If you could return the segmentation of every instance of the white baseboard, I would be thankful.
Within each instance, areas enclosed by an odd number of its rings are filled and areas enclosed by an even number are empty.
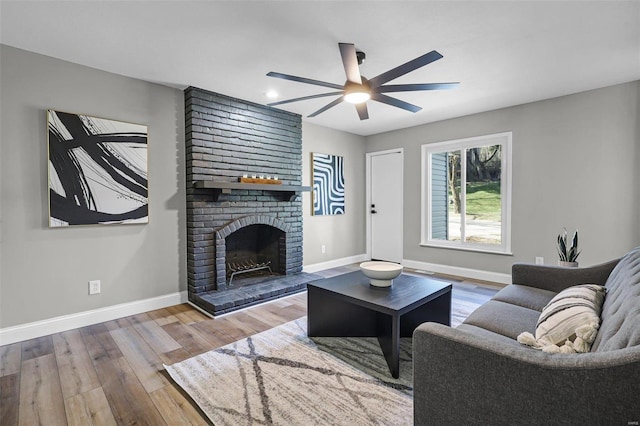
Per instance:
[[[188,297],[186,291],[170,294],[147,299],[115,305],[103,308],[86,311],[34,322],[0,329],[0,346],[40,337],[73,329],[120,318],[187,302]]]
[[[488,271],[467,268],[444,265],[411,260],[403,259],[402,263],[405,267],[438,273],[458,276],[468,278],[505,284],[511,284],[512,278],[510,274],[499,273]]]
[[[303,266],[303,272],[312,273],[327,269],[329,269],[356,263],[362,262],[368,260],[366,253],[345,258],[335,259],[330,261],[324,262],[308,265]]]

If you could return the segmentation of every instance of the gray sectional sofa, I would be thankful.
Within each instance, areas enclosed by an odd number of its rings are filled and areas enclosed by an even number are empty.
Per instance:
[[[526,264],[514,264],[512,270],[512,284],[502,289],[488,302],[479,308],[455,329],[435,323],[424,323],[416,329],[413,338],[414,386],[414,424],[419,425],[470,424],[495,425],[554,424],[599,425],[636,425],[640,423],[640,246],[618,260],[589,268],[566,268]],[[566,287],[586,283],[605,285],[607,292],[602,308],[600,328],[589,353],[575,354],[550,354],[519,344],[516,339],[521,332],[527,331],[533,334],[541,311],[554,295]]]

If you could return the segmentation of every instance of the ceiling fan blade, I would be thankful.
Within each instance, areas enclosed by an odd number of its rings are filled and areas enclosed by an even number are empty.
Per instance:
[[[320,109],[309,115],[308,117],[314,117],[327,110],[337,105],[343,101],[343,97],[341,97],[337,99],[326,105]]]
[[[359,67],[355,48],[355,44],[343,43],[339,43],[339,47],[342,59],[343,64],[348,81],[359,84],[363,84],[362,83]]]
[[[375,88],[387,82],[395,79],[417,69],[442,58],[441,54],[434,50],[388,71],[381,74],[369,80],[370,85]]]
[[[378,87],[372,90],[377,93],[401,92],[408,91],[440,90],[453,89],[458,87],[459,83],[457,82],[453,82],[449,83],[438,83],[416,84],[385,85]]]
[[[280,73],[274,72],[270,72],[266,75],[268,76],[293,81],[309,84],[327,87],[342,90],[343,90],[345,86],[332,83],[311,79]]]
[[[344,91],[341,91],[337,92],[332,92],[326,93],[307,96],[280,101],[267,104],[269,106],[275,106],[294,102],[313,99],[330,96],[341,95],[343,95]]]
[[[414,113],[419,111],[423,108],[392,97],[379,93],[373,93],[371,97],[373,100],[403,109]]]
[[[359,116],[360,120],[365,120],[369,118],[366,102],[362,102],[364,103],[356,104],[355,106]]]

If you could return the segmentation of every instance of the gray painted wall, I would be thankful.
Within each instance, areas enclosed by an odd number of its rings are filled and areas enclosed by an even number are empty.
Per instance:
[[[344,156],[345,188],[345,215],[311,216],[312,204],[310,193],[303,193],[303,241],[304,265],[311,265],[358,255],[365,253],[365,141],[364,137],[319,126],[303,121],[303,185],[312,186],[311,152]],[[325,254],[321,252],[321,245],[325,245]]]
[[[399,147],[405,149],[404,188],[404,259],[510,274],[511,263],[519,261],[532,262],[536,256],[544,256],[546,264],[556,264],[555,237],[563,228],[579,229],[583,251],[579,259],[583,266],[611,259],[640,244],[640,89],[640,81],[444,121],[367,137],[367,152]],[[512,256],[420,247],[421,144],[496,133],[513,131]]]
[[[174,293],[186,289],[184,141],[184,102],[182,92],[163,86],[104,72],[6,46],[0,46],[1,134],[1,216],[0,328]],[[143,124],[149,127],[149,225],[90,226],[48,229],[46,112],[48,108]],[[102,293],[88,296],[88,280],[102,281]]]

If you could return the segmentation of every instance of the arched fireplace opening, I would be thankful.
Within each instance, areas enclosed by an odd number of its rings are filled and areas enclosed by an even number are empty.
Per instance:
[[[290,255],[298,251],[292,250],[292,246],[298,243],[291,238],[291,225],[273,216],[263,215],[250,215],[235,220],[215,231],[216,289],[220,290],[243,286],[260,282],[272,275],[286,275],[298,272],[302,260]]]
[[[226,281],[227,287],[237,287],[255,282],[255,278],[267,275],[281,275],[285,273],[281,247],[285,244],[285,232],[275,227],[264,224],[253,224],[237,230],[225,238],[225,257]]]

